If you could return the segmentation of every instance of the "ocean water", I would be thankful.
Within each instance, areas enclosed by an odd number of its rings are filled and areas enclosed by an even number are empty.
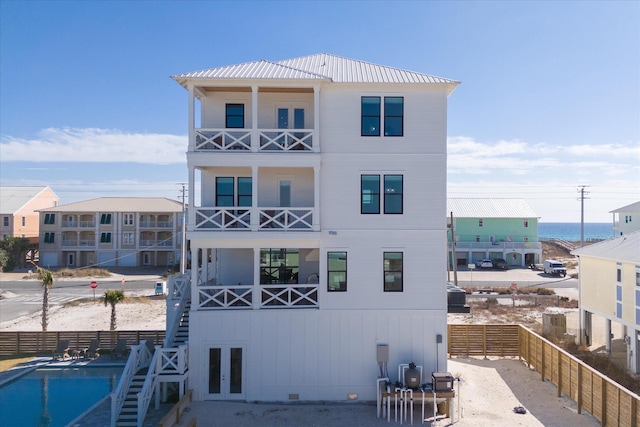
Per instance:
[[[538,235],[540,239],[545,239],[554,238],[574,242],[579,242],[581,237],[581,223],[548,223],[540,222],[538,225]],[[584,223],[584,240],[587,241],[609,239],[613,237],[613,232],[612,223]]]

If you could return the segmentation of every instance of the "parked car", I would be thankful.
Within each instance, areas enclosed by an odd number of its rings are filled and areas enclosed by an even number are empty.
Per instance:
[[[477,268],[492,268],[493,266],[493,264],[491,260],[489,259],[484,259],[477,261],[475,264]]]
[[[565,277],[567,273],[564,265],[560,262],[556,260],[545,260],[543,268],[544,269],[544,273],[554,275]]]
[[[508,270],[509,268],[509,266],[505,259],[498,258],[492,260],[493,268],[498,269],[504,270]]]

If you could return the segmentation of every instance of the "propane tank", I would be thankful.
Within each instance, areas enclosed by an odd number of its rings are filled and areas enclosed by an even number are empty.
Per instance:
[[[409,369],[406,370],[404,374],[404,382],[406,387],[414,389],[420,387],[421,377],[420,371],[416,367],[415,363],[409,363]]]

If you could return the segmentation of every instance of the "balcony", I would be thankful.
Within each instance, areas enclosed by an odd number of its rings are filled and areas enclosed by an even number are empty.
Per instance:
[[[140,227],[143,228],[171,228],[173,227],[173,223],[172,221],[154,220],[141,220],[140,223]]]
[[[314,152],[313,138],[315,131],[311,129],[259,129],[257,138],[252,138],[252,131],[248,129],[202,129],[195,129],[195,142],[194,151],[199,152],[217,151],[252,152],[276,152],[295,151]]]
[[[194,226],[196,230],[254,231],[314,231],[313,217],[314,207],[290,207],[284,208],[278,207],[250,209],[207,207],[195,208],[195,222]]]
[[[198,297],[197,310],[248,309],[256,308],[261,309],[296,308],[318,308],[318,284],[273,284],[271,285],[260,285],[256,287],[244,285],[228,286],[198,286]],[[254,290],[257,294],[257,302],[254,296]]]
[[[95,247],[95,241],[93,240],[63,240],[61,244],[61,246],[66,247]]]
[[[498,249],[541,249],[541,242],[469,242],[460,242],[456,242],[456,250],[468,250],[481,249],[485,250]],[[449,250],[451,250],[451,242],[449,242],[448,245]]]
[[[171,240],[164,240],[146,239],[142,239],[140,242],[140,247],[172,247],[173,245]]]

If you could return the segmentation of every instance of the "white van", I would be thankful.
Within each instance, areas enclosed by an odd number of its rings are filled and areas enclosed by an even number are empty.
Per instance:
[[[565,277],[567,273],[565,267],[560,261],[552,260],[545,260],[544,262],[543,269],[544,273],[553,275],[557,275]]]

